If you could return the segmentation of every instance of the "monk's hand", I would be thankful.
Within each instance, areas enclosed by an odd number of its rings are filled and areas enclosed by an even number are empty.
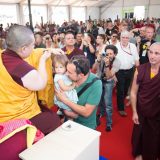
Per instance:
[[[133,122],[138,125],[140,124],[139,121],[138,115],[137,112],[134,112],[132,118]]]
[[[58,100],[62,102],[64,102],[67,98],[65,93],[61,90],[59,90],[55,89],[55,94]]]
[[[52,48],[51,51],[52,54],[65,54],[63,50],[59,48]]]
[[[51,52],[48,50],[44,50],[42,55],[41,58],[42,59],[46,60],[51,56]]]

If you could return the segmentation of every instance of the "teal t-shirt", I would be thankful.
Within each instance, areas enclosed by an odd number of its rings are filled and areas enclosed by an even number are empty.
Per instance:
[[[96,127],[96,115],[97,107],[100,101],[102,93],[102,84],[101,80],[99,80],[95,81],[87,90],[85,90],[79,98],[78,102],[77,102],[78,104],[84,106],[84,108],[86,104],[88,104],[96,106],[95,110],[92,113],[89,117],[86,117],[88,118],[79,115],[77,119],[75,119],[75,123],[76,122],[83,125],[93,129],[97,128]],[[87,79],[82,85],[77,88],[76,89],[77,93],[88,83],[89,83],[97,76],[95,75],[91,73],[90,73]]]

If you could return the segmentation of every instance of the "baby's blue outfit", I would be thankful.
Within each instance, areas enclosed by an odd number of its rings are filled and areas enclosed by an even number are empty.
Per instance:
[[[65,75],[59,74],[55,74],[54,79],[54,84],[56,89],[59,90],[60,88],[58,82],[61,78],[63,80],[64,84],[68,86],[72,84],[72,82],[68,77],[68,76],[64,74]],[[68,99],[75,103],[79,102],[78,101],[78,98],[77,93],[75,89],[71,89],[73,90],[65,91],[65,93]],[[56,96],[54,96],[54,102],[58,107],[66,110],[71,111],[71,109],[66,105],[60,101],[57,100]]]

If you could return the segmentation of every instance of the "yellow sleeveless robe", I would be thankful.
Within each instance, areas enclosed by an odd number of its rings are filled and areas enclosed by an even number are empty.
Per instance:
[[[38,95],[38,100],[40,100],[43,102],[41,103],[45,105],[49,108],[51,108],[53,106],[54,90],[53,78],[52,73],[53,75],[52,70],[52,62],[50,57],[47,61],[46,66],[46,67],[48,78],[46,88],[40,91],[38,91],[37,97]],[[32,54],[26,59],[26,61],[37,69],[38,69],[39,61],[44,49],[42,48],[36,48],[38,49],[34,49]]]
[[[0,70],[1,68],[0,75],[1,78],[0,83],[0,122],[4,122],[13,119],[17,119],[24,118],[29,119],[33,117],[41,112],[37,102],[37,96],[36,92],[32,91],[29,90],[21,86],[14,81],[7,71],[2,62],[1,56],[1,52],[0,55]],[[48,93],[50,84],[53,76],[49,76],[48,80],[49,82],[44,90],[39,92],[38,94],[38,98],[43,101],[44,101],[45,104],[49,103],[49,97],[50,97]],[[38,67],[38,61],[42,52],[42,50],[34,50],[30,57],[25,61],[27,61],[36,68]],[[51,89],[52,93],[52,98],[53,96],[53,89]],[[50,64],[47,65],[51,66],[51,61],[50,59]],[[52,87],[50,88],[53,88],[53,80],[52,83]],[[36,56],[36,51],[38,51],[38,53]],[[49,66],[50,73],[51,73],[51,70]],[[52,105],[53,103],[53,97],[52,99]]]

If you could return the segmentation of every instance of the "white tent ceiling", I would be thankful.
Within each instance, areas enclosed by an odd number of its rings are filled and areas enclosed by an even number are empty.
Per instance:
[[[63,6],[61,5],[65,6],[64,5],[81,6],[96,6],[100,7],[106,5],[110,5],[108,4],[115,3],[113,2],[117,0],[31,0],[31,4],[32,4],[36,5],[34,4],[43,5],[41,4],[55,5],[59,6],[59,5]],[[27,4],[28,2],[28,0],[0,0],[0,3],[16,3]]]

